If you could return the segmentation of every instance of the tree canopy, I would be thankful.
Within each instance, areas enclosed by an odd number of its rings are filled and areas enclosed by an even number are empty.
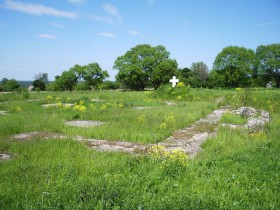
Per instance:
[[[3,78],[1,83],[0,86],[0,91],[6,91],[8,92],[13,91],[20,87],[20,84],[14,79],[10,79],[10,80],[6,78]]]
[[[166,83],[169,81],[170,77],[174,75],[177,69],[177,61],[169,58],[170,54],[165,48],[164,46],[160,45],[153,47],[147,44],[142,44],[136,46],[132,48],[123,55],[117,58],[114,64],[113,68],[119,71],[116,76],[116,80],[121,84],[128,88],[135,90],[143,90],[149,83],[156,89],[161,85]]]
[[[102,83],[105,78],[109,77],[109,75],[107,71],[106,70],[102,70],[98,63],[90,63],[90,64],[82,66],[78,65],[71,67],[68,71],[64,71],[61,76],[56,76],[55,82],[51,85],[51,89],[56,90],[67,90],[69,91],[74,90],[78,82],[84,82],[86,89],[93,89],[95,88]]]
[[[242,47],[234,46],[230,46],[225,48],[216,56],[213,67],[222,77],[223,79],[223,84],[220,85],[222,86],[234,88],[237,87],[244,87],[249,85],[251,76],[255,67],[256,62],[256,58],[255,54],[253,50]]]
[[[35,79],[32,84],[33,84],[34,88],[34,89],[45,90],[46,90],[46,85],[48,82],[48,74],[46,73],[40,73],[36,75],[35,75],[34,79],[35,77]]]
[[[280,44],[273,44],[269,45],[261,45],[257,47],[256,51],[256,55],[258,59],[258,72],[263,79],[267,82],[271,82],[270,81],[274,82],[276,87],[279,88],[280,86]]]

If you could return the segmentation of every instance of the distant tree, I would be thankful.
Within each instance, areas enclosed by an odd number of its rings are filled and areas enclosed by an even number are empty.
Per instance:
[[[255,54],[253,50],[242,47],[230,46],[223,49],[216,57],[214,63],[214,69],[223,77],[220,77],[224,79],[223,84],[224,86],[233,88],[238,87],[242,87],[250,85],[250,80],[253,73],[253,69],[255,68],[256,58]]]
[[[5,83],[9,80],[7,78],[3,78],[2,80],[2,84],[5,85]]]
[[[60,75],[62,76],[57,76],[56,75],[55,80],[51,86],[52,86],[51,89],[55,90],[68,91],[72,91],[75,87],[78,81],[78,80],[74,71],[68,70],[70,71],[65,71]]]
[[[40,73],[36,75],[35,75],[34,79],[35,77],[35,79],[32,84],[34,87],[34,89],[40,90],[44,90],[42,91],[46,90],[46,85],[48,82],[48,74],[46,73]]]
[[[190,69],[186,67],[182,69],[178,69],[178,74],[180,75],[178,75],[181,79],[185,78],[185,79],[189,77],[190,75],[191,77],[191,69]]]
[[[155,47],[153,47],[147,44],[143,44],[135,46],[128,51],[122,56],[118,57],[115,62],[113,68],[119,71],[116,76],[116,80],[121,84],[128,88],[136,90],[143,90],[149,82],[155,88],[162,84],[166,83],[166,75],[171,75],[176,72],[177,67],[177,63],[169,58],[170,54],[165,48],[165,47],[160,45]]]
[[[115,81],[104,81],[102,84],[98,85],[98,89],[107,90],[114,90],[119,88],[119,84]]]
[[[83,70],[83,78],[85,82],[92,90],[102,83],[104,79],[109,77],[109,75],[107,71],[106,70],[102,70],[98,63],[90,63],[82,68]]]
[[[13,91],[19,88],[20,86],[20,84],[14,79],[8,80],[7,78],[4,78],[3,77],[2,82],[0,86],[0,90],[2,91],[6,91],[8,92]]]
[[[270,81],[274,82],[276,87],[279,88],[280,86],[280,44],[273,44],[269,45],[261,45],[257,47],[256,51],[256,55],[258,59],[258,65],[257,63],[258,69],[258,73],[262,80],[266,83]]]
[[[194,62],[196,63],[192,63],[191,70],[192,77],[195,78],[193,79],[199,83],[197,85],[201,87],[204,87],[207,79],[208,79],[208,73],[209,73],[207,65],[202,62]]]

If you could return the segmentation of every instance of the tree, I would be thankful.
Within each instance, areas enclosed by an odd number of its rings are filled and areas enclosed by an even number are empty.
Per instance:
[[[67,71],[65,71],[60,75],[62,76],[56,76],[55,79],[54,83],[52,85],[52,89],[57,90],[68,91],[72,91],[75,87],[78,81],[78,77],[77,79],[75,72],[71,70]]]
[[[150,82],[155,89],[164,84],[168,83],[171,77],[174,76],[176,70],[178,66],[176,60],[172,60],[168,59],[170,60],[164,60],[158,65],[154,68],[150,78]]]
[[[166,75],[171,75],[175,74],[177,67],[177,63],[169,58],[170,53],[165,49],[165,47],[160,45],[153,47],[147,44],[141,44],[143,45],[138,45],[132,48],[128,51],[122,56],[118,57],[115,62],[113,68],[119,71],[116,76],[116,80],[121,84],[128,88],[136,90],[142,90],[146,87],[148,83],[152,84],[155,89],[160,85],[166,83]]]
[[[46,85],[48,82],[48,74],[46,73],[40,73],[36,75],[35,75],[34,79],[35,77],[35,79],[32,84],[34,87],[34,89],[44,90],[42,91],[46,90]]]
[[[2,84],[0,86],[0,90],[9,92],[12,91],[13,91],[19,88],[20,86],[20,84],[14,79],[8,80],[7,78],[3,78],[2,80]]]
[[[98,86],[98,85],[102,83],[104,79],[109,77],[109,75],[107,71],[106,70],[102,70],[98,63],[94,62],[96,63],[91,63],[87,65],[82,68],[83,70],[83,78],[85,82],[92,90]]]
[[[261,78],[266,82],[272,81],[274,82],[276,87],[279,88],[280,86],[280,44],[272,44],[270,45],[261,45],[257,47],[256,51],[256,55],[258,59],[258,73]]]
[[[197,63],[192,63],[191,70],[192,75],[197,82],[198,82],[198,86],[205,86],[206,81],[208,77],[208,73],[209,73],[207,65],[202,62],[195,62]]]
[[[242,47],[230,46],[223,49],[216,57],[214,63],[214,69],[223,77],[220,77],[224,79],[223,84],[227,87],[235,88],[236,87],[244,87],[249,85],[251,76],[252,76],[253,70],[255,68],[256,58],[255,54],[253,50]]]

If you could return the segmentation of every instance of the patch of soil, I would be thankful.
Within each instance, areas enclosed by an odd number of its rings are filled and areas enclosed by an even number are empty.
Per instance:
[[[89,127],[100,126],[106,123],[102,122],[96,121],[78,120],[75,120],[73,121],[68,121],[63,123],[68,126],[83,127]]]

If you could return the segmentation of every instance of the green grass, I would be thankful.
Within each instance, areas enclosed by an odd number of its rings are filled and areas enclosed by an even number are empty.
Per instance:
[[[220,127],[217,136],[208,140],[202,145],[204,150],[191,160],[183,167],[176,162],[166,165],[151,156],[134,156],[122,153],[100,152],[89,149],[85,144],[68,139],[62,140],[37,138],[27,141],[19,141],[8,139],[11,134],[29,131],[47,131],[73,135],[93,136],[97,132],[65,127],[61,124],[61,120],[75,118],[110,121],[113,131],[112,138],[122,138],[126,131],[118,127],[118,122],[127,126],[133,122],[136,128],[130,128],[135,136],[139,135],[139,142],[147,142],[148,136],[153,134],[145,124],[151,123],[155,128],[165,120],[165,115],[169,116],[173,112],[177,124],[168,130],[157,130],[158,139],[179,127],[185,126],[215,108],[215,97],[208,101],[211,92],[218,97],[224,96],[229,104],[235,105],[236,91],[206,90],[203,98],[203,90],[197,90],[201,96],[199,101],[178,100],[176,106],[165,106],[163,102],[156,98],[149,100],[148,94],[141,92],[123,92],[117,95],[113,92],[73,93],[38,93],[30,96],[42,100],[38,102],[16,102],[0,103],[0,110],[7,110],[11,107],[17,105],[22,107],[23,111],[8,115],[0,116],[0,152],[7,152],[14,155],[10,161],[0,162],[0,209],[155,209],[280,209],[280,203],[280,140],[279,123],[280,125],[279,91],[254,90],[252,94],[256,100],[252,101],[254,107],[269,110],[271,114],[271,121],[264,130],[252,133],[243,129],[236,130]],[[66,99],[69,95],[74,103],[84,98],[87,108],[92,103],[84,97],[97,98],[113,102],[124,103],[124,108],[117,108],[111,107],[103,111],[99,109],[102,103],[95,103],[96,110],[81,112],[67,111],[57,108],[42,109],[41,105],[49,94]],[[133,110],[132,106],[150,106],[154,108],[143,110]],[[140,126],[137,118],[140,115],[145,115],[145,122]],[[121,134],[113,135],[116,130]],[[141,138],[142,133],[147,133]]]
[[[247,119],[246,118],[236,114],[229,112],[227,112],[223,114],[220,120],[221,123],[231,124],[240,125],[244,125],[247,121]]]

